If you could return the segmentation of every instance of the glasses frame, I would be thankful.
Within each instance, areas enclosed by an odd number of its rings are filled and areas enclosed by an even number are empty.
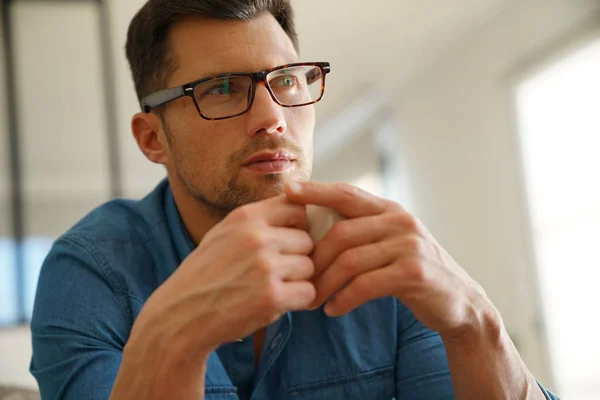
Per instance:
[[[200,116],[206,120],[213,121],[233,118],[241,115],[247,112],[251,107],[254,101],[257,84],[263,83],[274,101],[279,105],[283,107],[298,107],[305,106],[316,103],[321,100],[324,94],[326,75],[331,72],[330,66],[330,62],[302,62],[298,63],[285,64],[258,72],[236,73],[228,73],[205,77],[200,79],[177,87],[161,90],[147,96],[141,101],[141,105],[143,112],[148,113],[153,109],[183,97],[191,97]],[[210,118],[204,115],[201,110],[194,94],[196,86],[213,79],[236,77],[243,77],[250,77],[252,84],[247,108],[241,112],[231,116],[215,118]],[[297,66],[311,66],[319,68],[322,76],[321,91],[319,98],[313,101],[296,105],[289,105],[281,103],[274,94],[267,80],[267,76],[272,72]]]

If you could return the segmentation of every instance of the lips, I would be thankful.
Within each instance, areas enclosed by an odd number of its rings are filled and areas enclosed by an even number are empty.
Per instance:
[[[292,162],[296,160],[296,157],[290,153],[285,151],[278,151],[276,152],[264,152],[253,155],[242,164],[244,166],[249,166],[253,164],[275,162]]]
[[[243,163],[243,167],[249,172],[262,175],[271,174],[284,173],[293,169],[295,164],[296,158],[293,154],[282,150],[283,151],[269,152],[264,152],[253,155]]]

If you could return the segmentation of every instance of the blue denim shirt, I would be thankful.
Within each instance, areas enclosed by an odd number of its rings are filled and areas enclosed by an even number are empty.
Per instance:
[[[192,250],[193,244],[182,222],[167,182],[163,181],[152,193],[140,201],[114,200],[96,209],[56,241],[42,267],[31,326],[33,345],[31,371],[38,382],[43,399],[108,399],[122,359],[122,353],[134,321],[148,298],[176,269]],[[408,309],[394,298],[385,298],[369,303],[340,318],[328,318],[322,310],[289,313],[267,328],[263,350],[258,367],[254,365],[252,338],[224,345],[210,355],[205,379],[207,400],[264,399],[358,400],[363,399],[437,400],[454,398],[444,347],[439,336],[419,323]],[[557,398],[547,392],[547,399]]]

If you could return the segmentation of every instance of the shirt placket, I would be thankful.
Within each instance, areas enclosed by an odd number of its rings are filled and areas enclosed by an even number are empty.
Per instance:
[[[269,379],[269,373],[273,368],[277,359],[286,345],[290,337],[292,325],[291,317],[291,313],[286,313],[281,319],[267,328],[265,336],[264,345],[258,368],[257,374],[255,375],[254,388],[251,400],[265,400],[275,398],[272,393],[275,388],[275,382]]]

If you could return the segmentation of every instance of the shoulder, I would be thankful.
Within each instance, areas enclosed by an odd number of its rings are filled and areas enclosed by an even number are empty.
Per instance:
[[[93,210],[78,222],[61,237],[76,242],[88,242],[97,244],[109,241],[134,242],[143,243],[149,240],[154,229],[165,223],[164,199],[167,186],[163,183],[141,200],[119,199],[112,200],[101,205]]]
[[[143,302],[147,293],[155,289],[160,282],[144,282],[144,275],[156,276],[154,269],[156,264],[157,250],[153,243],[168,235],[164,211],[165,185],[161,184],[151,193],[142,200],[119,199],[110,201],[96,208],[55,241],[42,267],[40,285],[45,284],[45,279],[69,274],[73,279],[79,274],[93,275],[105,282],[116,293],[127,294]]]

